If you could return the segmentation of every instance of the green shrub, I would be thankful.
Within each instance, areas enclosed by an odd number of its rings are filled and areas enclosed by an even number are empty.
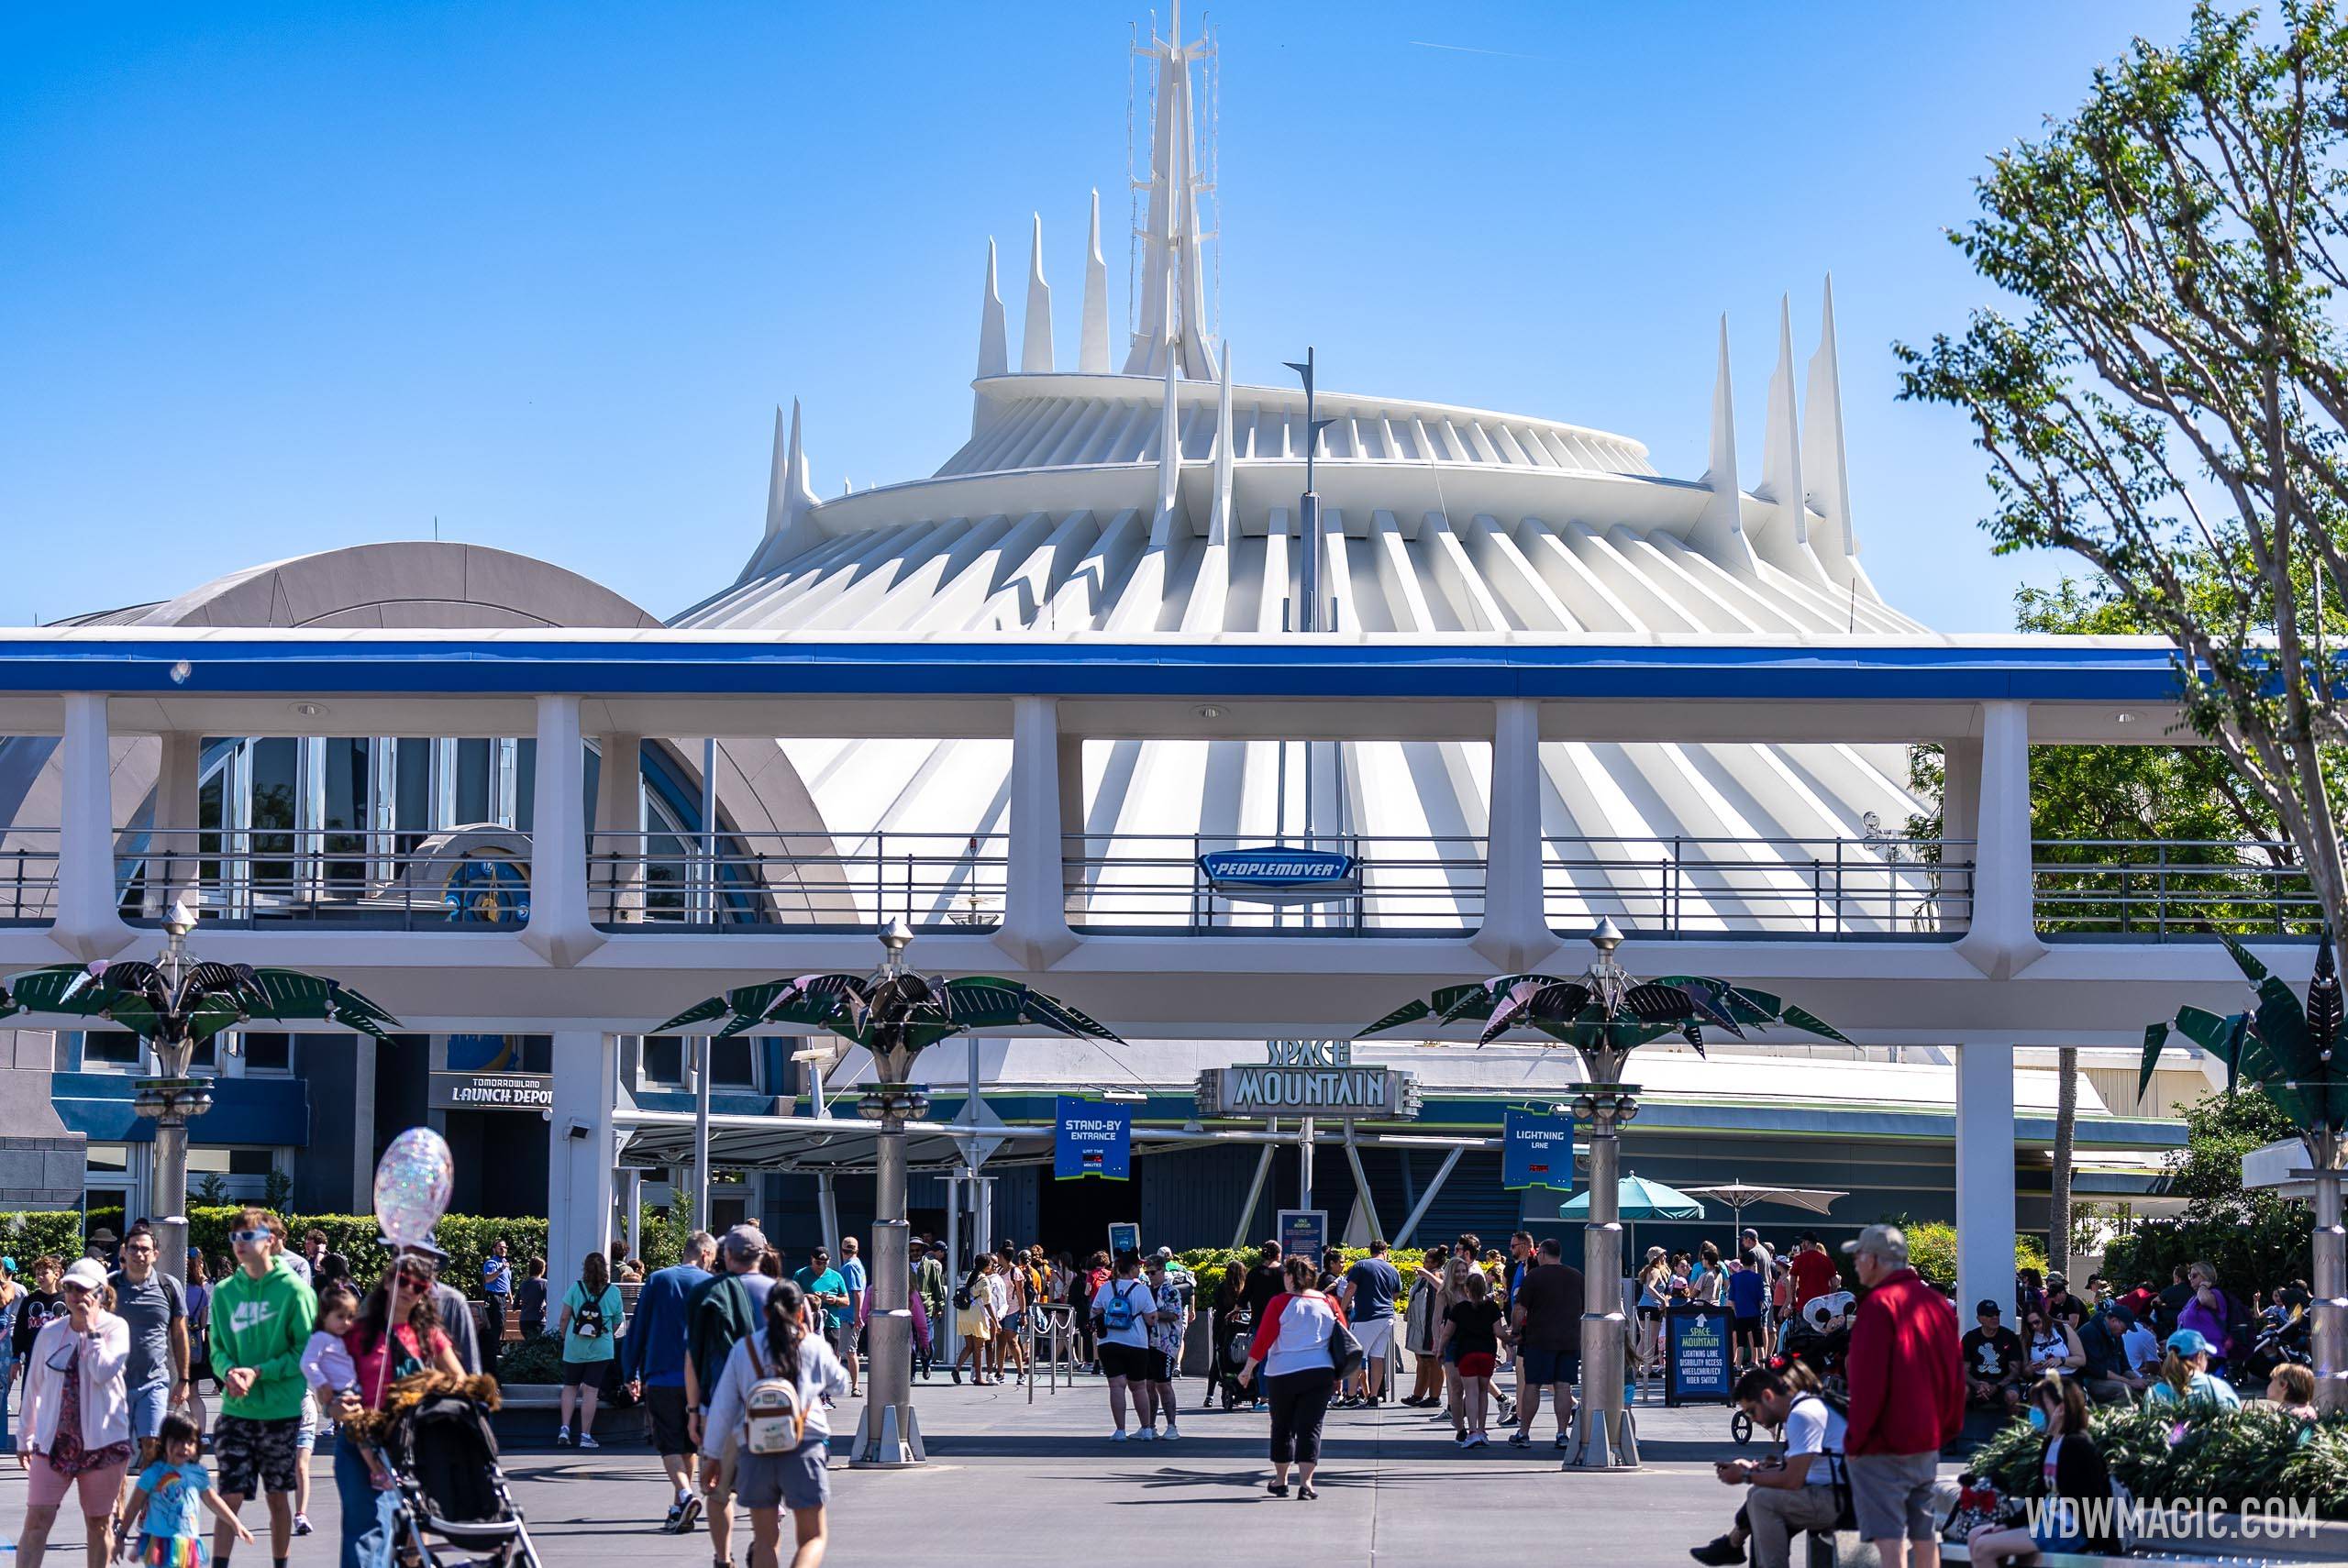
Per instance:
[[[2308,1209],[2296,1204],[2270,1201],[2250,1204],[2243,1212],[2215,1207],[2173,1219],[2146,1219],[2110,1242],[2104,1255],[2103,1272],[2117,1286],[2147,1279],[2161,1286],[2168,1283],[2174,1266],[2203,1260],[2214,1266],[2220,1283],[2245,1301],[2255,1290],[2270,1290],[2290,1279],[2312,1277],[2312,1224]]]
[[[1898,1225],[1907,1236],[1911,1264],[1926,1280],[1953,1288],[1957,1276],[1957,1234],[1953,1223],[1940,1220],[1914,1220],[1897,1216],[1887,1222]],[[2018,1234],[2015,1241],[2015,1268],[2034,1268],[2043,1272],[2048,1264],[2043,1245],[2034,1237]],[[1848,1260],[1837,1255],[1838,1265],[1844,1269],[1846,1285],[1855,1285]]]
[[[78,1209],[0,1212],[0,1253],[17,1258],[20,1272],[28,1277],[33,1258],[52,1253],[68,1263],[83,1252],[83,1218]]]
[[[543,1333],[533,1339],[515,1342],[502,1348],[494,1373],[501,1384],[555,1384],[560,1382],[563,1342],[560,1335]]]
[[[2140,1500],[2205,1499],[2215,1506],[2268,1497],[2309,1500],[2322,1518],[2348,1518],[2348,1417],[2330,1417],[2303,1439],[2301,1425],[2275,1408],[2253,1404],[2235,1411],[2200,1413],[2184,1421],[2172,1410],[2134,1405],[2098,1409],[2091,1418],[2091,1430],[2112,1474]],[[1999,1430],[1973,1455],[1972,1467],[2009,1496],[2029,1496],[2039,1485],[2043,1435],[2018,1420]]]

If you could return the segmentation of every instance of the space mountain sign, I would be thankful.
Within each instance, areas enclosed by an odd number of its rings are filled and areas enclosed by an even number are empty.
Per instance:
[[[1197,859],[1200,875],[1211,891],[1231,900],[1274,904],[1319,902],[1357,896],[1362,890],[1361,867],[1357,857],[1334,851],[1273,845],[1202,853]]]
[[[1194,1090],[1200,1114],[1204,1117],[1323,1116],[1342,1119],[1411,1120],[1419,1114],[1422,1098],[1417,1076],[1402,1070],[1353,1064],[1347,1043],[1268,1041],[1267,1062],[1205,1069],[1200,1075]]]

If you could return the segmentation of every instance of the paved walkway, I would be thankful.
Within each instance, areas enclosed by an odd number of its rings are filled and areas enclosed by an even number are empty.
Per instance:
[[[932,1462],[921,1471],[871,1474],[834,1464],[831,1565],[898,1567],[1007,1553],[1060,1561],[1092,1561],[1123,1539],[1154,1562],[1169,1551],[1226,1568],[1270,1564],[1481,1562],[1646,1568],[1687,1563],[1686,1549],[1723,1529],[1737,1496],[1712,1480],[1711,1462],[1738,1452],[1723,1408],[1642,1411],[1643,1470],[1591,1476],[1560,1472],[1545,1411],[1534,1450],[1455,1450],[1446,1423],[1412,1409],[1331,1413],[1316,1502],[1265,1496],[1265,1417],[1185,1409],[1181,1441],[1110,1443],[1103,1386],[1092,1378],[1029,1402],[1023,1386],[981,1389],[931,1383],[916,1389]],[[667,1504],[665,1483],[648,1449],[631,1440],[633,1411],[601,1420],[605,1447],[591,1453],[511,1444],[507,1465],[548,1568],[596,1568],[617,1560],[698,1568],[709,1562],[707,1537],[667,1538],[651,1529]],[[330,1568],[338,1532],[332,1485],[321,1460],[310,1514],[320,1533],[294,1544],[294,1568]],[[0,1536],[13,1541],[22,1518],[26,1482],[12,1464],[0,1473]],[[80,1568],[82,1529],[61,1520],[49,1562],[56,1568]],[[266,1539],[237,1554],[238,1562],[265,1563]],[[856,1405],[836,1410],[836,1430],[854,1430]],[[747,1524],[737,1531],[737,1562],[747,1555]],[[260,1509],[248,1504],[248,1523],[260,1526]]]

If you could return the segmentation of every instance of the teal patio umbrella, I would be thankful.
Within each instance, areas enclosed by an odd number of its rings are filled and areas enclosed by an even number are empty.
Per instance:
[[[1619,1215],[1627,1227],[1625,1264],[1636,1268],[1635,1223],[1642,1219],[1684,1220],[1706,1219],[1706,1207],[1700,1200],[1670,1187],[1627,1173],[1617,1183]],[[1560,1205],[1560,1218],[1588,1221],[1589,1195],[1586,1190]]]

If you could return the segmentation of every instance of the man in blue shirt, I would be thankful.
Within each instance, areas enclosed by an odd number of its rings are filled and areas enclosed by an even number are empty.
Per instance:
[[[1767,1284],[1764,1271],[1738,1258],[1731,1258],[1726,1282],[1726,1297],[1732,1315],[1732,1348],[1734,1364],[1741,1375],[1742,1369],[1765,1365],[1767,1359],[1763,1317],[1767,1300]]]
[[[831,1266],[827,1250],[818,1246],[813,1253],[810,1264],[794,1272],[792,1278],[805,1295],[810,1305],[821,1309],[823,1316],[823,1336],[836,1353],[842,1351],[844,1320],[849,1305],[847,1281],[839,1271]]]
[[[858,1391],[860,1342],[867,1311],[868,1274],[860,1257],[858,1239],[851,1236],[843,1239],[844,1258],[839,1268],[849,1300],[844,1342],[840,1353],[848,1375],[850,1397],[856,1397]]]
[[[617,1342],[622,1375],[650,1415],[653,1441],[676,1494],[663,1527],[664,1533],[680,1534],[690,1531],[701,1503],[692,1485],[695,1443],[690,1431],[684,1372],[688,1320],[687,1303],[694,1289],[708,1281],[717,1244],[709,1233],[696,1231],[687,1239],[681,1264],[656,1272],[643,1284],[629,1329]]]
[[[506,1240],[500,1236],[493,1242],[482,1265],[486,1323],[490,1343],[493,1348],[502,1343],[507,1312],[511,1304],[512,1280]]]

